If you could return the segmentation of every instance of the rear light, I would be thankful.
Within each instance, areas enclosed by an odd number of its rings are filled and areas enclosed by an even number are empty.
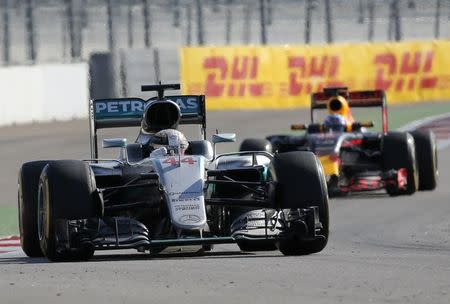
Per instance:
[[[362,139],[350,139],[352,140],[347,140],[342,143],[342,147],[348,147],[356,145],[361,145],[362,143]]]

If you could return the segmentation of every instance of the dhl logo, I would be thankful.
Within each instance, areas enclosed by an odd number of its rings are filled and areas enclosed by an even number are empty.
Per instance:
[[[450,73],[448,72],[450,45],[450,41],[435,41],[431,42],[423,42],[388,44],[357,44],[353,47],[336,45],[308,47],[297,46],[236,48],[231,47],[203,48],[183,48],[181,74],[184,94],[206,94],[209,98],[207,107],[216,109],[227,108],[254,108],[307,106],[310,94],[331,86],[347,86],[354,90],[381,89],[387,91],[390,103],[424,100],[437,100],[450,98]]]
[[[389,90],[393,90],[398,92],[406,90],[423,89],[433,89],[437,87],[438,77],[432,75],[433,56],[434,56],[432,51],[423,52],[418,51],[414,52],[404,52],[400,58],[397,58],[393,53],[383,53],[375,56],[374,61],[376,68],[375,88],[378,89]]]
[[[237,56],[232,59],[230,63],[225,56],[213,56],[204,58],[203,67],[207,72],[205,86],[205,94],[210,97],[230,96],[247,96],[256,97],[266,95],[269,88],[265,83],[256,81],[259,71],[260,59],[256,56]]]
[[[288,57],[289,79],[287,91],[288,95],[295,96],[320,91],[325,87],[336,86],[343,86],[344,84],[336,79],[339,70],[340,62],[340,58],[337,56],[313,56],[309,58],[302,56],[293,56]]]

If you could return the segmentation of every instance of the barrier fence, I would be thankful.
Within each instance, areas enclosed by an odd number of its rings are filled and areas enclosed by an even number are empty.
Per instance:
[[[450,0],[257,0],[63,0],[0,0],[0,65],[14,65],[53,62],[53,63],[87,61],[92,52],[107,51],[113,52],[121,49],[158,48],[175,48],[188,45],[289,44],[345,43],[361,41],[393,41],[437,39],[450,39]]]
[[[184,94],[206,94],[208,98],[207,105],[209,109],[255,109],[305,107],[309,106],[310,94],[329,86],[347,86],[352,90],[381,89],[387,91],[388,103],[399,103],[450,99],[450,55],[450,41],[417,41],[419,42],[341,44],[321,46],[221,47],[191,47],[180,49],[181,77]]]

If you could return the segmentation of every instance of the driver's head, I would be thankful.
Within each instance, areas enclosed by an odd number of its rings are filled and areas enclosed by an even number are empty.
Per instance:
[[[337,132],[343,132],[346,130],[347,124],[346,120],[342,115],[336,114],[331,114],[327,116],[326,116],[324,120],[324,124],[328,130],[334,131]]]
[[[154,137],[157,137],[161,144],[154,144],[154,147],[157,148],[162,146],[166,147],[170,151],[178,151],[182,155],[186,151],[189,146],[189,142],[183,133],[177,130],[173,129],[166,129],[158,132],[154,134]]]

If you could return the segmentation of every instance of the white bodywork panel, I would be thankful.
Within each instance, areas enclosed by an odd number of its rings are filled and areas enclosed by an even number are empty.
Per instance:
[[[173,156],[166,156],[159,158],[152,159],[155,169],[159,175],[161,183],[164,187],[165,192],[172,223],[176,227],[180,229],[197,230],[203,229],[206,224],[206,214],[204,198],[204,190],[205,158],[202,156],[186,155],[182,156],[175,155]]]

